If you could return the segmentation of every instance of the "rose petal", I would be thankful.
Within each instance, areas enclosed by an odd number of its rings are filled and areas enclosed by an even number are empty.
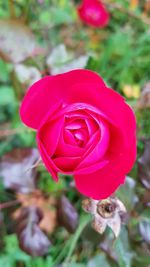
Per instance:
[[[115,135],[118,131],[119,136],[121,134],[124,139],[124,140],[121,141],[125,143],[123,144],[129,148],[131,147],[131,143],[133,143],[133,139],[135,143],[136,141],[136,122],[134,114],[131,108],[124,102],[123,101],[123,106],[125,110],[126,110],[124,114],[122,114],[122,120],[124,121],[121,121],[121,117],[118,116],[119,117],[119,121],[117,117],[116,119],[116,120],[111,118],[111,116],[107,116],[107,112],[103,113],[93,108],[93,112],[91,107],[86,110],[97,122],[100,120],[100,121],[104,119],[109,122],[109,127],[111,127],[110,132],[114,129],[113,128],[116,130]],[[129,125],[127,122],[127,113],[129,117],[128,117],[131,124],[131,127],[129,127]],[[131,138],[127,138],[127,132],[130,137]],[[115,115],[117,116],[117,114]],[[98,117],[99,114],[99,118]],[[116,104],[117,106],[117,103]]]
[[[104,199],[111,195],[117,189],[119,185],[124,183],[125,177],[125,175],[123,175],[121,170],[119,171],[113,168],[113,164],[109,163],[103,168],[96,171],[97,172],[82,174],[75,174],[74,176],[77,188],[80,193],[86,196],[88,196],[96,200]]]
[[[92,173],[88,170],[88,172],[85,171],[85,173],[79,174],[74,173],[74,176],[77,188],[82,194],[90,197],[97,200],[106,198],[112,194],[119,186],[120,185],[124,183],[125,178],[125,174],[130,171],[132,167],[135,160],[136,153],[135,152],[136,148],[135,141],[134,141],[129,150],[122,151],[122,153],[118,154],[115,158],[108,153],[109,157],[108,156],[109,162],[104,167]]]
[[[71,145],[63,143],[64,142],[59,142],[58,146],[57,147],[54,155],[56,156],[54,157],[58,157],[62,156],[66,157],[67,156],[69,157],[80,156],[80,160],[81,158],[81,156],[84,152],[85,151],[84,148],[83,148],[76,146]]]
[[[73,146],[76,146],[77,144],[73,135],[69,130],[65,129],[64,128],[64,133],[63,138],[64,136],[64,142],[67,144],[69,144]]]
[[[63,134],[61,134],[59,140],[59,141],[54,154],[56,158],[57,157],[69,157],[69,156],[71,157],[82,156],[85,151],[85,149],[81,147],[72,145],[70,144],[66,144],[64,141]]]
[[[60,172],[59,168],[57,168],[49,156],[48,156],[47,152],[42,143],[38,138],[38,135],[37,138],[37,142],[41,157],[47,169],[50,173],[51,174],[53,179],[57,182],[58,182],[58,172]]]
[[[76,94],[76,92],[71,90],[72,85],[76,84],[78,80],[84,83],[85,81],[90,83],[97,82],[100,87],[104,85],[103,81],[96,73],[86,70],[74,70],[66,73],[53,76],[47,76],[41,79],[32,85],[28,90],[22,102],[20,110],[20,115],[23,122],[28,126],[32,128],[37,129],[46,115],[49,111],[54,105],[54,103],[60,102],[60,99],[64,101],[64,103],[71,103],[75,102],[73,98]],[[86,92],[82,92],[82,96],[88,93]]]
[[[57,84],[57,80],[52,77],[48,76],[46,76],[35,83],[29,88],[22,102],[20,109],[20,116],[23,122],[28,126],[32,128],[37,129],[46,115],[50,110],[54,108],[56,109],[60,104],[60,99],[58,95],[53,89],[54,87],[56,91],[59,90],[59,84]]]
[[[66,129],[73,130],[84,128],[86,127],[86,125],[84,121],[80,119],[75,119],[74,121],[66,123],[65,126]]]
[[[88,119],[85,119],[85,122],[87,126],[89,133],[90,137],[91,136],[98,130],[98,126],[96,122],[94,122],[96,121],[90,118],[86,118]]]
[[[92,149],[91,153],[88,153],[88,154],[80,164],[81,168],[84,167],[88,166],[90,164],[95,163],[102,158],[105,154],[108,148],[109,140],[109,131],[107,125],[102,120],[100,123],[99,121],[100,131],[100,138],[98,142],[94,148]]]
[[[80,160],[80,157],[60,157],[53,159],[54,164],[59,168],[62,173],[67,172],[71,174],[78,164]]]
[[[53,155],[56,149],[57,144],[58,144],[64,123],[64,119],[65,118],[61,117],[57,120],[48,122],[42,126],[38,132],[38,138],[43,144],[49,156],[49,157]]]
[[[105,160],[101,161],[90,166],[86,167],[81,167],[80,163],[75,170],[74,173],[75,174],[81,174],[79,175],[87,173],[90,174],[88,173],[93,173],[98,170],[99,170],[105,166],[109,161],[110,160]]]
[[[83,157],[82,159],[84,159],[96,145],[99,141],[100,139],[100,132],[98,129],[90,138],[86,145],[86,152]]]
[[[77,129],[79,130],[74,131],[74,135],[76,139],[78,144],[79,144],[80,147],[84,147],[86,144],[89,138],[89,134],[87,130],[88,129],[83,128],[81,129]]]
[[[133,136],[130,141],[130,147],[128,147],[127,143],[123,134],[119,132],[119,130],[114,127],[110,127],[110,134],[109,147],[107,153],[107,155],[110,161],[115,161],[115,165],[119,165],[120,168],[120,165],[122,169],[122,173],[127,174],[131,169],[136,158],[136,137],[134,137],[135,132],[134,134],[133,132]],[[132,144],[131,142],[132,140]]]

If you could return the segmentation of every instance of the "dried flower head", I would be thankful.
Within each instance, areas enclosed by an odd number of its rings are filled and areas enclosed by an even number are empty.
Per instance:
[[[111,197],[100,201],[99,201],[91,199],[84,199],[82,202],[82,207],[84,211],[92,214],[93,216],[92,226],[95,230],[101,234],[102,234],[105,230],[108,225],[112,230],[117,238],[119,234],[121,226],[121,216],[126,213],[126,209],[124,205],[118,198],[114,197]]]

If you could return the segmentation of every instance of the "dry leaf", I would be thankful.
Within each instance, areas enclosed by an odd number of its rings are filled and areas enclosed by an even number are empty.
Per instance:
[[[57,224],[57,216],[56,207],[57,203],[55,198],[51,197],[51,196],[48,198],[43,197],[40,191],[36,190],[31,195],[19,194],[18,193],[17,198],[20,202],[22,207],[20,209],[16,210],[14,214],[13,213],[13,218],[17,219],[20,215],[22,208],[29,208],[30,206],[34,206],[41,210],[43,215],[43,216],[39,224],[40,228],[41,229],[50,234],[51,233],[53,233]]]
[[[145,242],[149,245],[150,245],[150,223],[149,219],[147,219],[145,218],[144,220],[139,223],[139,230],[142,237]]]
[[[0,54],[5,60],[10,61],[13,63],[18,63],[23,61],[27,58],[39,54],[43,53],[44,51],[36,42],[33,34],[28,27],[19,21],[15,20],[0,20]]]
[[[19,217],[17,221],[17,234],[19,242],[21,249],[30,255],[35,256],[42,256],[46,254],[51,244],[49,240],[45,234],[41,230],[39,227],[39,224],[42,218],[42,211],[34,206],[30,206],[30,207],[22,209]]]
[[[70,233],[74,233],[78,225],[79,221],[79,216],[76,209],[75,208],[69,200],[69,199],[64,196],[62,196],[59,201],[58,204],[58,217],[59,223],[67,229]]]
[[[18,80],[19,80],[19,82],[26,85],[26,86],[30,86],[31,85],[40,79],[42,76],[40,72],[36,67],[23,65],[24,64],[17,64],[14,66],[14,70]]]
[[[35,188],[35,179],[37,174],[35,168],[30,168],[39,158],[39,153],[37,149],[23,148],[17,148],[15,149],[14,149],[10,152],[6,154],[1,158],[0,165],[1,176],[3,179],[4,186],[7,188],[17,191],[17,192],[28,193],[34,190]]]
[[[86,55],[81,55],[80,57],[76,57],[73,53],[67,51],[67,49],[65,45],[63,44],[61,44],[54,48],[50,54],[47,59],[47,65],[50,69],[50,73],[53,75],[66,72],[74,69],[83,68],[86,66],[87,62],[89,57]]]
[[[145,146],[143,155],[139,158],[138,163],[138,177],[139,179],[142,183],[147,189],[150,189],[150,140],[146,141],[145,142]]]

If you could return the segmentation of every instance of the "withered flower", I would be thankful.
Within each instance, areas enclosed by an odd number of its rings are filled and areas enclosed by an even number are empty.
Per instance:
[[[92,214],[93,216],[92,226],[95,230],[101,234],[105,231],[106,227],[108,226],[111,228],[115,235],[115,237],[118,237],[121,227],[121,219],[122,215],[126,213],[126,209],[124,205],[118,198],[114,197],[110,197],[108,198],[103,200],[97,201],[99,200],[88,199],[84,199],[82,202],[82,207],[84,211]]]

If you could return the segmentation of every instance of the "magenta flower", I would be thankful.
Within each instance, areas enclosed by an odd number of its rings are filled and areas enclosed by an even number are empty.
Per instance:
[[[100,28],[104,27],[108,24],[109,20],[109,14],[106,9],[104,5],[98,0],[83,0],[81,5],[78,8],[78,13],[81,20],[85,23],[89,25],[97,28],[100,27]]]
[[[58,173],[69,174],[74,176],[77,189],[83,194],[94,199],[104,199],[111,195],[120,185],[124,183],[125,176],[131,169],[134,163],[136,155],[136,126],[134,114],[131,108],[125,102],[122,96],[106,86],[101,77],[92,71],[79,69],[53,76],[48,76],[33,84],[29,89],[22,103],[20,111],[21,118],[24,123],[37,131],[37,142],[41,156],[45,165],[55,181],[58,181]]]

